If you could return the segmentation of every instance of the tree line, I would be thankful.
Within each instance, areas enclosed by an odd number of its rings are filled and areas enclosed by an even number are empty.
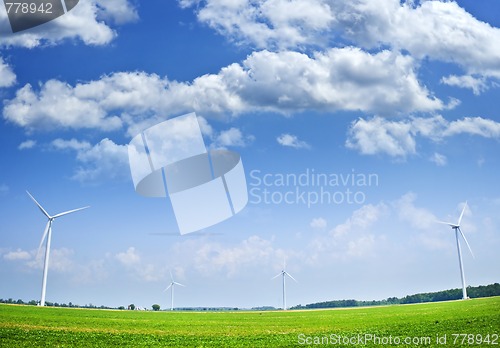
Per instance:
[[[397,304],[407,304],[429,302],[435,302],[453,300],[457,300],[462,298],[462,289],[460,288],[428,293],[421,293],[412,295],[408,295],[402,298],[392,297],[382,300],[364,301],[360,301],[352,299],[327,301],[292,307],[289,309],[305,309],[328,308],[337,308],[354,307],[371,306]],[[469,286],[467,288],[467,293],[470,298],[500,296],[500,284],[498,283],[488,285],[475,287]]]
[[[405,304],[429,302],[435,302],[453,300],[457,300],[462,298],[462,288],[457,288],[436,292],[408,295],[402,298],[392,297],[382,300],[364,301],[360,301],[352,299],[344,300],[337,300],[308,304],[304,306],[300,304],[289,309],[337,308],[354,307],[371,306],[397,304]],[[467,286],[467,293],[470,298],[474,298],[500,296],[500,283],[496,283],[488,285],[475,287]],[[46,301],[46,306],[58,307],[79,308],[104,309],[134,310],[136,307],[133,303],[126,307],[122,306],[116,307],[100,306],[96,306],[92,304],[81,305],[77,305],[70,302],[67,304],[54,302],[54,303]],[[181,308],[175,309],[185,311],[189,310],[206,311],[213,311],[238,310],[239,308],[220,307],[216,308],[201,307],[195,308]],[[26,302],[20,299],[16,300],[11,298],[7,299],[0,299],[0,303],[10,304],[29,305],[37,306],[38,301],[33,300]],[[269,306],[264,307],[257,307],[251,309],[253,310],[272,310],[276,308]],[[155,311],[161,310],[159,304],[154,304],[151,308]]]

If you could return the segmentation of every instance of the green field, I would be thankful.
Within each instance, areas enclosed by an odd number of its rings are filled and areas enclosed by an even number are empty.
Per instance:
[[[390,345],[411,346],[446,346],[435,343],[438,338],[448,346],[472,346],[482,341],[483,345],[500,346],[500,297],[424,304],[327,310],[253,312],[249,311],[223,312],[152,312],[57,308],[10,305],[0,305],[0,347],[101,347],[124,346],[138,347],[143,346],[216,347],[288,347],[319,343],[332,346],[386,346]],[[412,344],[404,344],[408,338]]]

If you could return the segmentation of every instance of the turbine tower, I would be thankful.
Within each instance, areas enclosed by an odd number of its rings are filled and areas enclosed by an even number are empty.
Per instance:
[[[171,288],[171,311],[173,311],[174,307],[174,289],[175,285],[177,285],[185,287],[185,285],[179,283],[174,281],[171,271],[170,270],[171,282],[168,286],[164,291],[166,291]]]
[[[27,190],[26,192],[35,203],[43,214],[47,217],[48,221],[38,249],[37,257],[39,253],[45,238],[47,238],[45,253],[42,286],[42,290],[41,295],[40,306],[44,306],[45,304],[46,286],[49,261],[51,241],[52,231],[52,224],[55,219],[62,216],[84,209],[89,208],[89,206],[84,207],[64,212],[51,216],[47,212],[36,200]]]
[[[466,201],[463,208],[458,220],[457,224],[452,223],[439,221],[439,223],[447,224],[449,226],[455,231],[456,242],[460,269],[462,285],[463,299],[467,299],[466,283],[464,270],[462,258],[461,247],[459,239],[459,232],[464,240],[473,258],[475,257],[470,246],[465,236],[460,227],[461,222],[467,205],[467,201]]]
[[[286,276],[290,277],[290,278],[296,282],[298,281],[284,269],[286,269],[286,262],[284,259],[283,267],[282,271],[272,278],[270,279],[274,279],[280,276],[281,274],[282,278],[282,286],[283,306],[283,310],[286,310]]]

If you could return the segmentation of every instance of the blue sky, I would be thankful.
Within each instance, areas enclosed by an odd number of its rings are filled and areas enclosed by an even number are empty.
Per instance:
[[[154,302],[168,308],[170,296],[162,290],[170,283],[169,271],[186,287],[176,291],[176,306],[281,306],[281,283],[270,279],[279,272],[286,256],[287,270],[299,281],[288,285],[288,305],[349,298],[368,300],[460,287],[460,279],[454,234],[435,220],[455,221],[468,200],[462,226],[476,257],[463,250],[467,283],[476,286],[500,281],[500,242],[500,190],[498,185],[500,125],[498,110],[500,70],[500,4],[492,2],[393,1],[294,0],[238,1],[202,0],[157,1],[83,0],[65,16],[33,29],[12,34],[4,9],[0,8],[0,95],[2,99],[0,195],[0,298],[40,299],[42,259],[35,257],[46,220],[26,194],[27,188],[51,214],[87,205],[92,208],[58,219],[54,224],[47,292],[47,301],[116,306],[134,304],[149,308]],[[180,236],[169,200],[145,198],[135,193],[128,164],[127,145],[133,136],[158,122],[191,112],[197,112],[207,147],[228,149],[241,154],[250,194],[246,208],[235,217],[197,233]],[[281,185],[276,180],[312,172],[335,177],[354,175],[360,180],[371,174],[378,179],[365,186],[359,181],[345,185]],[[338,200],[305,203],[294,193],[317,194],[322,188]],[[262,197],[265,188],[275,199],[266,203]],[[347,200],[347,189],[358,195],[355,202]],[[288,204],[281,199],[288,191],[294,199]]]

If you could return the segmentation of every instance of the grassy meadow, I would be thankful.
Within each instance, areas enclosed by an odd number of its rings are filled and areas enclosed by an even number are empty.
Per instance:
[[[175,347],[287,347],[307,345],[360,346],[473,346],[480,342],[484,345],[500,346],[500,297],[423,304],[326,310],[282,311],[188,312],[155,312],[60,308],[8,305],[0,305],[0,347],[111,347],[115,346],[148,347],[168,346]]]

